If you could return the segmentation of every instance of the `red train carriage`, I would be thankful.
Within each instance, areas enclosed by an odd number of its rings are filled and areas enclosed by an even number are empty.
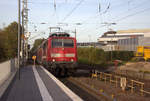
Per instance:
[[[43,42],[38,49],[37,54],[37,60],[38,62],[43,64],[46,65],[47,68],[56,73],[56,75],[64,73],[62,74],[64,74],[68,72],[68,71],[73,72],[75,69],[77,65],[77,51],[76,42],[76,38],[70,37],[69,34],[60,32],[56,32],[58,33],[54,33],[50,35],[48,39]]]

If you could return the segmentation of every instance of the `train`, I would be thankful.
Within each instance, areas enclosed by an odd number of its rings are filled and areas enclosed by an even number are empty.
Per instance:
[[[137,49],[135,55],[137,60],[138,59],[142,59],[146,61],[150,61],[150,46],[137,46]]]
[[[39,63],[44,65],[44,67],[45,67],[57,76],[60,75],[65,75],[69,73],[74,73],[76,71],[77,63],[77,46],[76,39],[75,37],[71,37],[70,34],[69,34],[65,32],[53,32],[55,33],[51,33],[49,37],[44,41],[42,43],[38,48],[36,51],[37,61]]]

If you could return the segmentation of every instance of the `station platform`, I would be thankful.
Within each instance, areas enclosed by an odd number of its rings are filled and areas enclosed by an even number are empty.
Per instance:
[[[74,93],[62,83],[49,72],[46,69],[41,66],[37,66],[29,65],[31,66],[22,67],[20,70],[20,80],[17,73],[16,75],[3,95],[0,99],[0,101],[83,101],[81,98]]]

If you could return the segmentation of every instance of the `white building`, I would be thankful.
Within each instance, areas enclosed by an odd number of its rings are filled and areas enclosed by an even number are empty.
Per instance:
[[[115,32],[117,31],[109,31],[105,33],[100,37],[98,39],[98,43],[99,41],[102,45],[103,43],[103,48],[105,51],[120,50],[135,51],[136,48],[139,43],[145,45],[143,44],[148,43],[150,42],[146,42],[149,40],[147,39],[150,39],[150,29],[144,29],[142,30],[122,30]],[[147,40],[147,41],[144,41],[140,42],[141,38],[143,40]]]

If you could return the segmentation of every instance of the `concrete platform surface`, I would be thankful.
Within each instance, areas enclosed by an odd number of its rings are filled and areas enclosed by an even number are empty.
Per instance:
[[[21,68],[20,73],[20,79],[19,81],[18,73],[15,77],[8,88],[4,94],[0,99],[0,101],[82,101],[82,99],[75,94],[68,88],[56,78],[49,72],[41,66],[28,66]]]

